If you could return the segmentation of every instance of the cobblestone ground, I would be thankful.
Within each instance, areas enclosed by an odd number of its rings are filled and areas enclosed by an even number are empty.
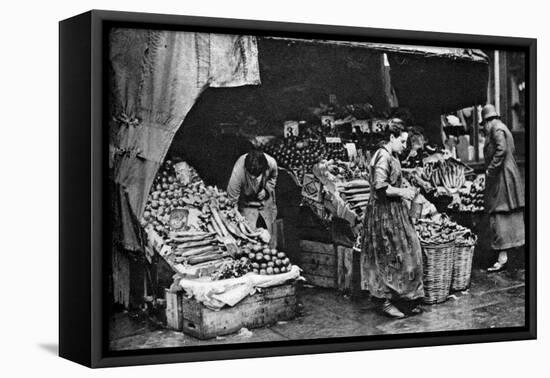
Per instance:
[[[111,350],[120,350],[254,342],[353,336],[480,329],[523,326],[525,322],[525,284],[524,273],[521,269],[489,275],[480,269],[474,269],[472,276],[472,284],[469,290],[453,294],[446,303],[430,306],[424,306],[425,313],[416,316],[397,320],[389,319],[379,312],[371,300],[367,297],[350,298],[334,290],[316,288],[308,285],[301,286],[298,291],[299,315],[296,319],[278,323],[268,327],[241,331],[235,334],[208,340],[199,340],[183,333],[165,329],[148,319],[139,318],[126,313],[119,313],[111,319]]]

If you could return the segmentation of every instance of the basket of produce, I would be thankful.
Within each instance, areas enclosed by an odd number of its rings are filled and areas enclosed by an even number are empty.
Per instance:
[[[455,248],[453,256],[453,263],[452,276],[451,291],[461,291],[467,289],[470,284],[472,265],[474,251],[477,240],[477,236],[467,229],[465,233],[464,233],[456,239]]]
[[[435,304],[445,302],[450,292],[452,276],[453,260],[453,255],[455,247],[455,229],[456,225],[446,220],[440,221],[421,221],[416,224],[416,230],[421,242],[423,258],[423,281],[425,294],[424,299],[424,303],[429,304]]]

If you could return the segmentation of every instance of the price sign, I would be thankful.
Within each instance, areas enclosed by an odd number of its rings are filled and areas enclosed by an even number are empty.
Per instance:
[[[354,120],[352,123],[352,128],[360,130],[363,133],[369,133],[371,132],[370,125],[368,120]]]
[[[297,121],[285,121],[284,126],[284,137],[287,138],[294,136],[298,136],[299,134],[299,122]]]
[[[343,146],[346,148],[348,155],[349,159],[352,161],[356,159],[357,157],[357,149],[355,143],[347,143]]]
[[[373,119],[372,126],[372,132],[377,133],[383,132],[387,127],[388,124],[388,120],[386,119]]]
[[[326,137],[325,140],[326,138],[326,143],[338,143],[338,144],[342,143],[341,138],[339,137]]]
[[[329,129],[333,129],[335,125],[335,120],[334,116],[330,115],[325,115],[321,116],[321,123],[323,127]]]

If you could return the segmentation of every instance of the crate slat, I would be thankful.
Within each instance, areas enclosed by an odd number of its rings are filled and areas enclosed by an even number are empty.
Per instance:
[[[327,277],[311,274],[305,273],[304,271],[303,276],[309,284],[324,288],[335,288],[336,286],[336,281],[335,277]]]
[[[168,308],[178,304],[168,294],[174,294],[167,292],[167,317],[177,311],[178,319],[172,319],[168,325],[172,328],[177,329],[200,339],[206,339],[228,334],[235,332],[244,327],[251,328],[263,327],[281,320],[288,320],[296,317],[296,292],[294,283],[290,283],[274,287],[266,288],[244,299],[233,307],[225,307],[217,311],[212,310],[193,299],[184,298],[183,293],[178,293],[178,297],[181,301],[181,307],[179,311]]]
[[[334,248],[333,244],[327,244],[319,242],[307,240],[300,240],[299,246],[302,252],[313,252],[311,253],[334,255]]]
[[[337,259],[337,285],[338,289],[344,291],[348,291],[352,290],[353,274],[353,256],[354,252],[353,249],[340,246],[338,246],[336,251]]]

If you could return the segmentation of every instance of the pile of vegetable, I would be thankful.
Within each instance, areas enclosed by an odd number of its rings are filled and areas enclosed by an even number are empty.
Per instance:
[[[423,173],[423,179],[429,181],[436,187],[443,187],[450,192],[455,192],[464,185],[466,181],[465,174],[465,166],[451,158],[447,158],[445,159],[438,159],[424,162]]]
[[[313,165],[324,159],[337,159],[347,161],[348,159],[347,152],[342,143],[326,143],[324,139],[318,137],[317,139],[293,136],[280,140],[276,140],[263,146],[263,151],[275,158],[279,166],[289,169],[297,176],[300,184],[303,180],[304,173],[311,173]]]
[[[484,210],[484,202],[485,180],[485,175],[478,175],[473,182],[467,182],[464,188],[459,190],[459,194],[458,201],[455,201],[449,205],[449,208],[453,210],[458,211],[479,212]]]
[[[174,209],[194,208],[201,212],[203,221],[209,217],[211,205],[221,210],[231,209],[233,205],[228,198],[226,193],[213,186],[206,186],[195,170],[191,169],[189,183],[184,185],[177,179],[174,168],[174,164],[171,160],[167,160],[160,168],[154,181],[145,206],[145,210],[142,217],[141,222],[143,226],[151,225],[161,236],[166,237],[171,228],[169,226],[170,214]],[[199,222],[200,229],[206,230],[206,222]]]
[[[198,231],[186,231],[182,232],[170,232],[170,238],[166,240],[168,244],[172,246],[172,252],[175,262],[190,265],[195,265],[232,257],[231,253],[226,249],[221,241],[215,233]]]
[[[477,237],[470,229],[463,227],[462,228],[462,232],[459,232],[458,236],[456,240],[456,243],[462,245],[475,245],[477,241]]]
[[[447,216],[442,216],[437,220],[420,220],[415,224],[415,228],[420,241],[424,244],[436,245],[441,244],[445,244],[454,241],[463,235],[466,235],[470,230],[452,221]]]
[[[192,167],[186,185],[176,178],[173,161],[167,160],[160,169],[150,192],[141,222],[144,228],[153,228],[170,249],[165,257],[170,259],[173,263],[203,268],[216,268],[212,276],[220,278],[236,277],[255,270],[252,262],[241,259],[250,249],[263,250],[270,241],[270,234],[265,229],[253,230],[229,199],[226,193],[213,186],[207,186]],[[188,213],[184,228],[174,229],[170,216],[176,211],[184,210]],[[281,267],[270,270],[271,274],[282,273]],[[289,259],[284,270],[290,263]]]
[[[350,162],[338,160],[328,160],[327,165],[328,171],[335,177],[337,181],[346,182],[357,179],[368,180],[368,171],[364,168],[352,161]]]
[[[347,203],[351,210],[355,211],[357,215],[361,216],[365,207],[369,201],[370,195],[370,185],[368,181],[360,179],[356,179],[348,182],[340,183],[336,186],[338,192],[343,201]]]
[[[433,192],[435,188],[430,181],[423,179],[423,169],[419,167],[412,169],[403,169],[403,173],[404,177],[411,185],[422,189],[426,193]]]
[[[242,247],[237,256],[242,264],[249,264],[252,272],[263,275],[270,275],[274,274],[285,273],[290,270],[291,267],[290,260],[284,252],[271,248],[266,244],[263,245],[248,243]]]

